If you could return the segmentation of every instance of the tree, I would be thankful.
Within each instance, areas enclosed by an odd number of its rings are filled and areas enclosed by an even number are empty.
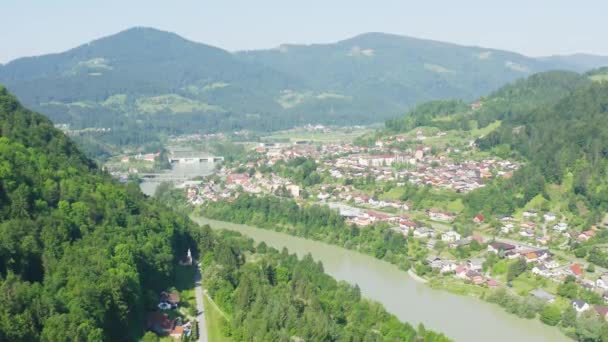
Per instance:
[[[561,318],[561,310],[555,305],[553,305],[549,304],[551,305],[546,305],[542,311],[541,314],[540,318],[542,322],[548,325],[553,326],[557,325],[560,322]]]
[[[507,281],[511,281],[516,278],[521,274],[526,271],[527,267],[526,261],[522,258],[518,258],[516,261],[509,265],[509,267],[507,273]]]
[[[577,313],[575,309],[571,306],[569,305],[563,313],[561,319],[563,326],[568,327],[570,327],[575,326],[577,318]]]
[[[577,319],[576,324],[576,333],[580,341],[599,341],[602,330],[602,322],[594,311],[595,310],[590,310],[585,312]]]

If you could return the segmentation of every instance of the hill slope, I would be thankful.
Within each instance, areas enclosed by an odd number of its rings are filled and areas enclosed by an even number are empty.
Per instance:
[[[469,105],[459,100],[438,100],[420,104],[404,115],[387,121],[386,126],[390,132],[404,132],[420,126],[433,126],[442,129],[456,129],[463,128],[462,121],[475,120],[478,128],[484,127],[497,120],[508,120],[516,116],[523,115],[541,106],[550,105],[562,98],[581,86],[592,83],[589,77],[574,72],[564,71],[549,71],[536,74],[504,86],[487,96],[480,99],[481,108],[471,109]],[[451,120],[441,120],[446,116],[452,116]]]
[[[0,297],[4,299],[0,311],[0,341],[104,341],[132,341],[141,336],[145,312],[152,304],[149,298],[172,284],[177,259],[192,242],[186,231],[190,223],[178,217],[154,201],[145,199],[135,184],[125,187],[118,185],[81,154],[72,142],[53,126],[47,118],[23,108],[4,88],[0,87]]]
[[[600,58],[536,59],[509,52],[377,33],[366,34],[332,44],[303,46],[285,45],[275,50],[241,52],[233,54],[218,48],[186,40],[174,34],[147,28],[133,28],[58,54],[19,59],[0,67],[0,79],[27,105],[47,115],[57,123],[68,123],[75,129],[90,127],[107,127],[113,130],[102,139],[121,144],[138,143],[157,139],[159,134],[174,134],[223,130],[253,129],[270,130],[306,123],[354,124],[375,122],[402,113],[416,103],[439,98],[459,98],[471,100],[496,89],[506,83],[539,71],[558,68],[577,70],[602,63]]]
[[[508,214],[515,208],[521,207],[538,194],[550,199],[546,191],[546,184],[559,184],[559,199],[565,206],[562,210],[586,219],[588,224],[597,223],[608,209],[608,131],[604,123],[608,117],[608,82],[585,82],[561,97],[549,103],[544,103],[534,108],[518,111],[504,118],[500,128],[478,141],[480,148],[488,150],[498,146],[505,147],[523,156],[528,160],[528,164],[514,175],[513,179],[495,184],[469,196],[467,201],[472,213],[482,210],[488,213]],[[592,78],[596,73],[585,75]]]

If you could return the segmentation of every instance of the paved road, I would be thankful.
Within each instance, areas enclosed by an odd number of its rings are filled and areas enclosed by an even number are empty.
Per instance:
[[[198,266],[195,266],[197,270],[195,276],[195,294],[197,306],[197,317],[199,332],[199,342],[208,342],[207,329],[205,317],[204,312],[202,280],[200,269]]]
[[[550,249],[547,247],[538,247],[531,244],[512,239],[500,237],[496,237],[496,240],[509,243],[516,245],[520,245],[527,248],[534,248],[539,249],[537,248],[549,249],[551,253],[559,256],[572,263],[578,263],[584,266],[590,263],[584,258],[578,258],[573,254],[562,250]],[[603,267],[595,265],[595,273],[604,273],[608,272],[608,268]]]

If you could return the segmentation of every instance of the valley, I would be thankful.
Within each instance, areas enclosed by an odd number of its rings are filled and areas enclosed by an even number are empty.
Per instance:
[[[528,319],[538,317],[548,325],[555,325],[547,317],[553,308],[561,312],[579,311],[579,320],[592,319],[591,311],[600,312],[606,305],[604,282],[606,269],[600,253],[606,234],[604,217],[563,207],[561,201],[567,192],[543,178],[544,187],[531,187],[537,175],[521,178],[534,164],[522,154],[486,148],[483,143],[513,119],[499,116],[482,128],[476,119],[487,103],[505,101],[505,90],[500,90],[489,98],[468,104],[436,101],[421,106],[405,116],[410,129],[395,131],[393,121],[388,121],[386,129],[350,128],[347,136],[339,129],[322,126],[310,126],[259,138],[259,142],[243,140],[239,143],[247,152],[221,165],[216,174],[175,192],[172,198],[182,203],[187,200],[191,209],[185,210],[213,219],[251,225],[344,247],[392,263],[426,281],[431,288],[479,298],[501,306],[510,313]],[[500,204],[493,194],[477,207],[481,195],[509,183],[527,182],[528,203],[506,197]],[[560,328],[567,335],[579,333],[577,321],[567,326],[564,320]],[[556,86],[555,82],[532,85],[532,80],[514,84],[520,88]],[[583,78],[578,79],[580,89],[603,88]],[[572,85],[569,74],[564,74],[565,82]],[[562,76],[549,73],[535,78]],[[519,111],[535,110],[520,106]],[[467,122],[465,127],[456,122]]]
[[[58,0],[52,3],[10,2],[2,5],[0,72],[0,342],[318,342],[567,342],[608,342],[608,51],[602,43],[604,3],[512,2],[488,5],[465,0],[457,3],[395,2],[372,4],[344,1],[241,3],[149,0],[144,3],[107,0],[98,4]]]

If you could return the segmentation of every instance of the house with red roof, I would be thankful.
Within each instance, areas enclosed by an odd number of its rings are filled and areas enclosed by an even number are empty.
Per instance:
[[[582,276],[584,272],[580,265],[578,264],[574,264],[569,267],[569,271],[571,274],[572,275],[578,278],[578,277]]]
[[[608,320],[608,306],[600,305],[595,305],[594,308],[598,315],[604,320]]]

